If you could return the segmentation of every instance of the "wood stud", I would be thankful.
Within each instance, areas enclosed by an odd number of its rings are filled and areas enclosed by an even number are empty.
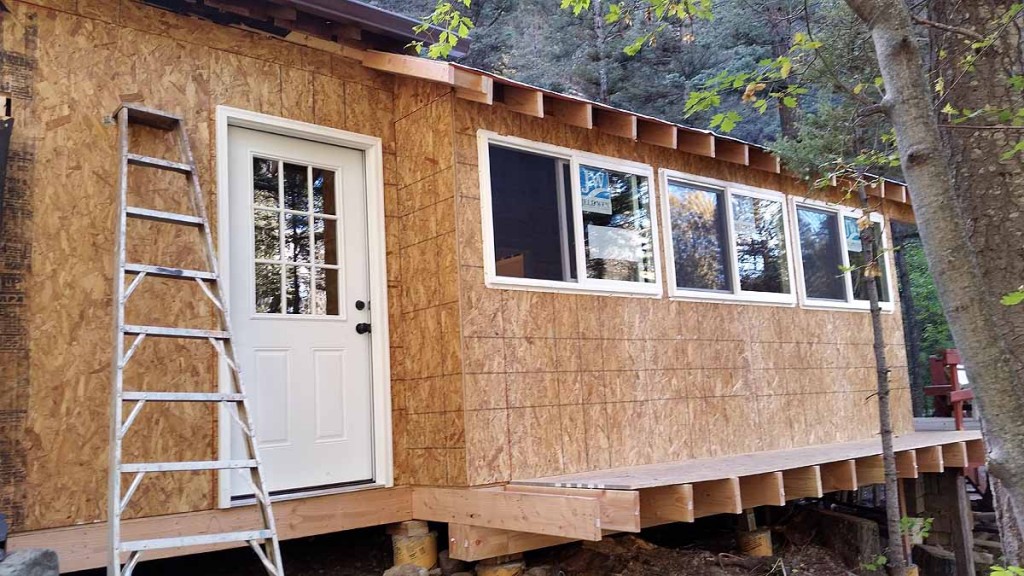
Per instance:
[[[726,513],[731,514],[740,514],[743,510],[739,479],[733,476],[732,478],[728,478],[697,483],[693,485],[694,509],[694,518]]]
[[[643,528],[676,522],[694,522],[694,493],[693,486],[689,484],[682,484],[640,490],[640,506],[641,524]]]
[[[903,479],[913,479],[919,477],[916,451],[911,450],[896,453],[897,477]]]
[[[782,472],[771,472],[771,473],[740,477],[739,482],[742,509],[749,509],[765,505],[780,506],[785,505],[786,497]]]
[[[862,458],[859,458],[855,461],[858,487],[879,484],[885,483],[884,461],[882,455],[876,455]]]
[[[945,468],[942,450],[941,446],[933,446],[916,449],[916,455],[919,473],[938,473],[943,472]]]
[[[959,442],[948,444],[941,446],[944,466],[946,469],[955,468],[965,468],[969,466],[967,447],[965,442]]]

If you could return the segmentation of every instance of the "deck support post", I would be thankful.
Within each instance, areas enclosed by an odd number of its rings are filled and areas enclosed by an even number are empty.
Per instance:
[[[961,576],[975,576],[976,572],[973,560],[973,516],[966,490],[964,473],[962,469],[952,469],[942,473],[939,477],[937,501],[950,520],[951,544],[956,558],[957,574]]]

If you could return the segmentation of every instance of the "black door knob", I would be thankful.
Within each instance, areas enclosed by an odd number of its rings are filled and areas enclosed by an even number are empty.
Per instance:
[[[362,300],[357,300],[355,303],[355,308],[360,311],[364,310],[367,306],[366,302]]]
[[[355,329],[358,334],[366,334],[371,332],[371,325],[368,323],[358,323]]]

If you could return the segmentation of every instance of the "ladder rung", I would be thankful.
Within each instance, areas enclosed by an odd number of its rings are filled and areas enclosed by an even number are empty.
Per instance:
[[[156,266],[130,263],[125,265],[126,272],[138,274],[143,272],[151,276],[155,276],[171,278],[191,279],[216,280],[215,274],[211,272]]]
[[[121,108],[127,109],[129,122],[144,125],[163,130],[170,130],[176,127],[181,120],[179,116],[143,106],[133,103],[125,103],[120,106],[118,110],[114,115],[116,117]]]
[[[220,461],[194,461],[122,464],[120,468],[121,473],[134,473],[198,471],[213,470],[244,469],[255,468],[259,465],[256,460],[224,460]]]
[[[123,334],[144,334],[148,336],[207,339],[211,338],[218,339],[228,339],[230,336],[228,332],[212,330],[151,326],[126,325],[122,329]]]
[[[234,542],[244,542],[271,539],[274,533],[270,530],[253,530],[236,532],[190,536],[176,537],[122,542],[119,549],[123,552],[129,552],[204,545]]]
[[[182,174],[188,174],[193,171],[190,165],[179,162],[137,154],[129,153],[127,159],[129,164],[143,167],[147,167],[176,172]]]
[[[131,217],[160,222],[194,226],[203,226],[203,221],[200,217],[170,212],[149,209],[136,207],[126,207],[126,214]]]
[[[231,393],[199,393],[177,392],[148,392],[135,391],[131,392],[124,392],[122,395],[122,401],[142,401],[140,400],[159,402],[242,402],[244,398],[243,394]]]

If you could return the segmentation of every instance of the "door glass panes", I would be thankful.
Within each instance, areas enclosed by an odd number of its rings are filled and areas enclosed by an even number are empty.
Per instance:
[[[669,221],[673,247],[675,278],[676,288],[731,292],[731,282],[728,263],[726,216],[724,210],[723,191],[710,188],[705,188],[681,182],[668,181]]]
[[[781,201],[748,196],[733,193],[731,200],[736,240],[736,259],[741,291],[745,291],[789,294],[790,290],[790,280],[788,274],[788,258],[784,225],[784,207]]]
[[[842,269],[843,264],[838,224],[839,215],[834,212],[798,205],[796,209],[798,233],[805,290],[808,298],[846,301],[846,284]]]
[[[313,315],[339,315],[341,288],[338,206],[337,175],[331,170],[258,157],[253,157],[253,236],[255,311],[262,314]]]
[[[868,279],[867,268],[868,261],[866,248],[863,244],[857,219],[849,216],[843,218],[847,246],[851,278],[855,300],[868,301],[867,287],[865,283]],[[883,255],[877,257],[877,274],[873,279],[877,289],[880,302],[891,302],[888,287],[886,259]],[[880,224],[873,223],[876,250],[880,250],[882,243],[882,229]]]
[[[584,233],[587,277],[596,279],[646,283],[654,283],[656,279],[648,178],[607,169],[580,165],[579,170],[583,228]]]
[[[492,145],[489,149],[495,268],[497,276],[558,281],[574,281],[576,277],[573,219],[568,164],[564,159]]]

